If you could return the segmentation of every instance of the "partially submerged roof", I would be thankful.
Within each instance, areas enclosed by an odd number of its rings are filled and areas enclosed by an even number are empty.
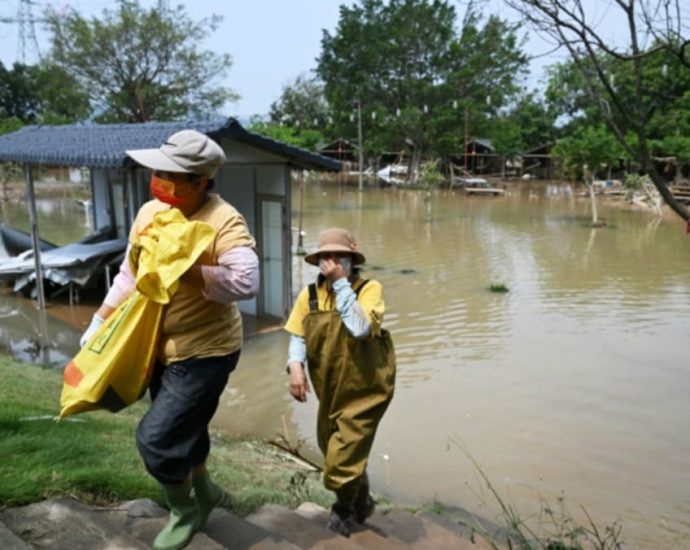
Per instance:
[[[549,155],[550,151],[553,146],[553,143],[542,143],[540,145],[526,149],[522,154],[525,155]]]
[[[484,138],[473,137],[468,143],[468,146],[475,144],[479,145],[489,150],[493,151],[494,149],[491,140]]]
[[[326,151],[331,151],[329,152],[338,151],[343,149],[356,150],[358,149],[357,145],[353,143],[345,138],[339,138],[327,143],[320,143],[317,147],[317,151],[321,152]]]
[[[28,126],[12,133],[0,136],[0,161],[61,166],[111,167],[116,168],[134,163],[125,153],[127,149],[158,148],[171,134],[184,129],[194,129],[215,139],[228,138],[286,158],[289,164],[298,168],[331,171],[340,171],[341,163],[336,160],[247,131],[235,118],[203,122],[154,122],[133,124],[78,124],[58,126]]]

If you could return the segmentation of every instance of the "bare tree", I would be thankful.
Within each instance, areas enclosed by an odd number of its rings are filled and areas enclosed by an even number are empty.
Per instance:
[[[541,35],[566,49],[585,82],[586,91],[593,103],[597,104],[607,125],[632,159],[636,160],[650,177],[664,199],[681,218],[690,222],[690,211],[676,200],[654,164],[653,151],[649,141],[649,123],[664,99],[659,86],[650,87],[644,73],[654,56],[665,55],[674,60],[684,69],[690,69],[690,17],[687,0],[613,0],[606,4],[608,10],[619,10],[620,18],[609,12],[607,19],[616,21],[617,29],[626,31],[627,43],[624,47],[612,45],[598,28],[593,14],[587,12],[584,0],[505,0],[507,4],[520,13]],[[632,77],[625,94],[616,86],[614,68],[624,65]],[[627,139],[630,132],[635,136],[635,140]]]

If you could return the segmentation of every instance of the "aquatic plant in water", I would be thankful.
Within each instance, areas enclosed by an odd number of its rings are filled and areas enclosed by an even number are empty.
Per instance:
[[[487,528],[477,521],[455,520],[460,524],[471,529],[480,536],[495,550],[518,548],[524,550],[620,550],[622,546],[622,526],[617,520],[601,529],[597,526],[585,508],[581,507],[587,519],[586,525],[580,525],[567,510],[564,497],[558,497],[556,507],[542,499],[541,513],[538,519],[536,528],[531,527],[510,502],[500,495],[488,476],[476,460],[459,440],[451,437],[449,443],[460,449],[477,471],[480,479],[499,508],[500,533],[492,534]]]
[[[491,283],[488,289],[490,292],[497,293],[505,293],[509,292],[509,291],[508,287],[504,284],[500,283]]]

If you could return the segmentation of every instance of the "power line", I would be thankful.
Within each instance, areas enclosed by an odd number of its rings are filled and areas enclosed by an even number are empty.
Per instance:
[[[37,57],[40,59],[41,55],[36,34],[35,24],[47,21],[42,18],[35,18],[32,12],[32,6],[38,4],[33,0],[19,0],[17,12],[15,18],[7,17],[0,17],[0,23],[11,24],[18,24],[18,38],[17,55],[18,59],[22,64],[26,64],[27,50],[30,43],[32,45]]]

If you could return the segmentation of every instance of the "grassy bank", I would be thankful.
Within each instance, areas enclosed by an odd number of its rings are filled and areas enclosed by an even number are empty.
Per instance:
[[[20,362],[0,355],[0,457],[0,507],[17,506],[56,496],[70,496],[86,502],[102,504],[137,498],[146,497],[162,502],[157,484],[146,472],[137,452],[134,439],[135,426],[148,407],[145,400],[119,413],[91,412],[71,417],[58,423],[53,420],[59,410],[59,398],[62,386],[61,372]],[[265,503],[270,502],[293,507],[308,499],[328,506],[332,497],[322,488],[319,475],[303,468],[273,446],[260,440],[247,439],[233,440],[214,434],[213,448],[208,467],[218,481],[233,497],[232,510],[239,515],[246,515]]]

